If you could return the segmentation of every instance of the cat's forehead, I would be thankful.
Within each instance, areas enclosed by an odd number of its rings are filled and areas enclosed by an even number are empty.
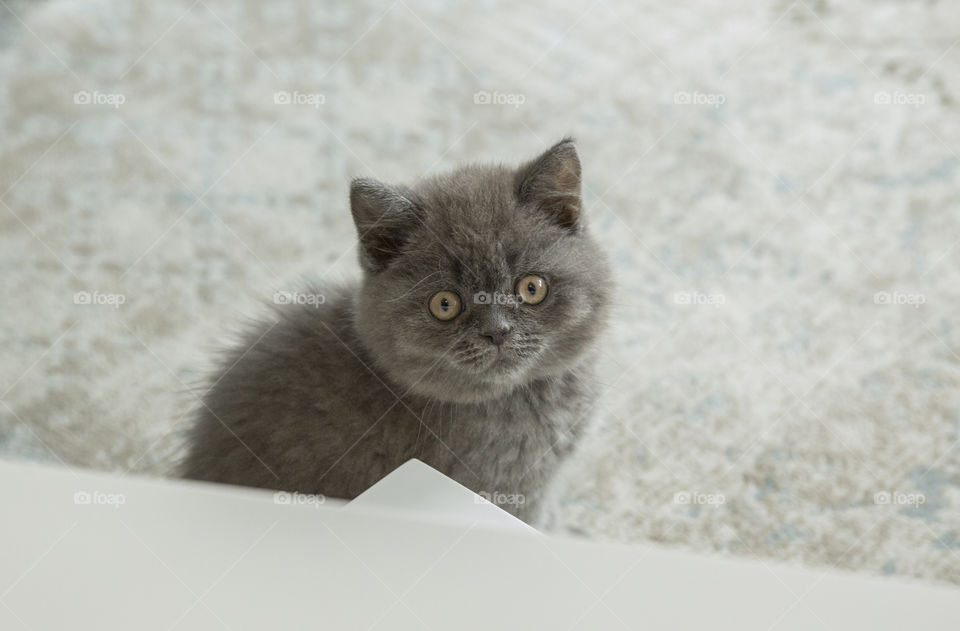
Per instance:
[[[427,220],[436,225],[437,229],[463,227],[486,230],[511,219],[517,203],[514,182],[514,172],[503,167],[490,165],[471,165],[421,182],[415,189],[419,202],[424,208]]]
[[[443,276],[460,281],[493,285],[501,283],[515,275],[518,269],[550,264],[543,261],[558,233],[557,229],[537,214],[520,207],[516,194],[515,171],[496,165],[475,165],[424,181],[415,191],[423,212],[423,221],[417,242],[412,248],[424,262],[442,268]]]
[[[424,270],[439,272],[434,280],[442,284],[451,281],[457,286],[466,286],[478,288],[494,288],[504,284],[510,284],[518,273],[524,271],[547,272],[562,264],[553,256],[557,250],[545,235],[529,229],[519,222],[504,221],[485,223],[481,226],[475,225],[446,226],[449,230],[426,225],[412,251]]]

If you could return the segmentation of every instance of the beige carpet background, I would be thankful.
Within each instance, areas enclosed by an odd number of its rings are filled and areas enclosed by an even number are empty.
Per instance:
[[[335,282],[358,275],[346,197],[350,177],[363,174],[400,182],[468,160],[519,161],[568,133],[579,139],[591,226],[607,245],[618,275],[618,306],[607,346],[603,418],[556,486],[548,526],[597,538],[660,542],[700,550],[960,583],[960,188],[960,8],[951,2],[699,2],[696,9],[661,2],[511,3],[370,2],[54,1],[33,5],[0,3],[0,257],[4,308],[0,309],[0,457],[162,475],[182,449],[182,432],[212,351],[277,291],[295,289],[303,277]]]

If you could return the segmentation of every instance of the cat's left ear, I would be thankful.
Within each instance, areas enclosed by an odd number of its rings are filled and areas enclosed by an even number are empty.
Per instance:
[[[376,272],[382,271],[397,257],[401,254],[409,236],[418,223],[418,208],[410,191],[402,187],[388,185],[372,179],[357,178],[351,182],[350,201],[351,209],[361,246],[360,258],[361,264],[367,271]]]
[[[562,227],[578,232],[581,227],[582,204],[581,195],[581,167],[574,141],[566,137],[534,160],[518,169],[515,182],[517,199],[523,204],[534,205]]]

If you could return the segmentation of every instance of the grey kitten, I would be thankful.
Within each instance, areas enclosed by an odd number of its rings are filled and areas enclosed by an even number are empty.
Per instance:
[[[353,180],[349,201],[359,236],[363,281],[357,286],[325,292],[323,305],[284,305],[276,310],[276,321],[260,324],[226,359],[199,412],[184,470],[185,477],[352,499],[408,459],[418,458],[474,491],[489,496],[522,519],[533,520],[548,481],[584,431],[594,402],[595,342],[605,323],[612,281],[604,252],[583,227],[579,160],[573,141],[567,138],[519,169],[474,164],[405,188],[363,179]]]

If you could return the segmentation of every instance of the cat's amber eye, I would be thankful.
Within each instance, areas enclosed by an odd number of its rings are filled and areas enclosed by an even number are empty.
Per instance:
[[[516,293],[520,300],[525,304],[535,305],[541,303],[546,297],[548,293],[548,286],[545,279],[537,275],[526,275],[517,282],[516,289]]]
[[[434,317],[442,321],[448,321],[457,317],[462,312],[462,303],[459,295],[454,292],[445,290],[435,293],[430,299],[428,305],[429,310]]]

